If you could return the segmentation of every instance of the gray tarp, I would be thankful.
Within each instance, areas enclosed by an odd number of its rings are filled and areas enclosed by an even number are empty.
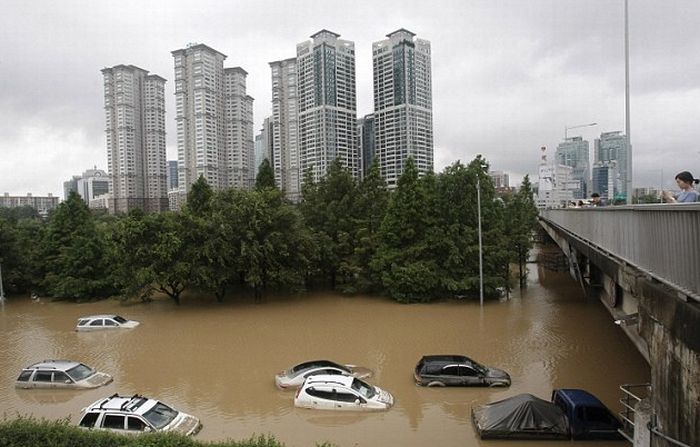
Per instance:
[[[552,403],[538,398],[529,394],[522,394],[506,399],[477,407],[472,409],[472,418],[481,439],[569,439],[569,430],[568,421],[562,410]]]

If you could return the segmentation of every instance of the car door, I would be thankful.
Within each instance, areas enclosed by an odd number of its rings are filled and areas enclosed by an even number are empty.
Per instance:
[[[335,392],[334,394],[335,408],[345,410],[354,410],[360,407],[360,403],[359,398],[356,394],[352,393],[348,390],[343,389],[334,390]]]
[[[57,371],[53,373],[52,383],[54,387],[59,388],[71,388],[74,384],[67,374],[61,371]]]
[[[126,427],[127,431],[136,433],[145,431],[148,426],[144,421],[137,417],[133,416],[127,416],[127,425]]]
[[[111,329],[118,328],[119,326],[119,324],[115,321],[112,319],[104,319],[104,327],[107,329]]]
[[[484,383],[484,379],[481,374],[473,368],[469,366],[465,365],[460,365],[459,369],[460,381],[462,385],[469,386],[480,385]]]
[[[92,321],[91,321],[88,327],[86,327],[86,330],[98,330],[103,328],[103,319],[96,319]]]
[[[32,383],[32,387],[37,388],[48,388],[52,387],[52,371],[41,370],[37,370],[33,378]]]
[[[108,413],[103,416],[101,428],[111,431],[123,432],[125,429],[125,416],[118,414],[110,414]]]
[[[459,365],[447,365],[442,368],[440,376],[440,380],[446,385],[454,386],[461,385],[460,373],[460,369]]]

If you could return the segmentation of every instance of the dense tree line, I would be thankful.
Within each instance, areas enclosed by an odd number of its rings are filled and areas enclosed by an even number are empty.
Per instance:
[[[497,296],[511,287],[511,264],[518,264],[522,284],[536,216],[530,180],[526,177],[517,193],[498,197],[489,176],[487,161],[479,156],[466,166],[457,161],[441,173],[420,176],[411,158],[407,161],[395,191],[389,192],[375,164],[364,179],[357,181],[336,161],[323,179],[315,183],[310,173],[306,173],[300,204],[290,203],[274,185],[274,175],[268,162],[261,166],[254,190],[248,191],[234,189],[214,192],[202,177],[193,185],[182,211],[148,215],[138,210],[122,216],[92,215],[78,194],[71,194],[45,222],[26,210],[0,213],[0,255],[5,287],[11,294],[32,292],[59,298],[81,299],[116,295],[149,299],[155,292],[167,294],[178,304],[184,291],[192,289],[211,294],[221,301],[233,292],[252,291],[258,298],[267,291],[301,291],[315,286],[347,293],[382,293],[402,302],[425,302],[444,297],[477,295],[479,290],[477,184],[480,188],[483,238],[484,283],[486,295]]]

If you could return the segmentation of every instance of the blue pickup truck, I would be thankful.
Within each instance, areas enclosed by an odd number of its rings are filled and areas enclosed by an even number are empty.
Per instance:
[[[620,440],[624,439],[617,430],[622,427],[619,421],[602,402],[593,395],[581,389],[555,389],[552,393],[551,401],[564,412],[569,422],[569,428],[572,439],[577,440],[597,439]]]

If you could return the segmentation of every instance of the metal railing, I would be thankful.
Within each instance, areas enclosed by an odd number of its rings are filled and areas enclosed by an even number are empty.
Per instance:
[[[631,265],[659,281],[666,284],[693,299],[700,301],[700,203],[693,204],[659,204],[603,207],[599,208],[578,208],[541,210],[540,218],[550,225],[563,231],[627,264]]]
[[[619,402],[622,404],[622,410],[619,414],[622,421],[622,427],[619,432],[629,441],[633,443],[634,437],[636,405],[650,394],[650,383],[644,384],[626,384],[619,386],[623,394]]]

